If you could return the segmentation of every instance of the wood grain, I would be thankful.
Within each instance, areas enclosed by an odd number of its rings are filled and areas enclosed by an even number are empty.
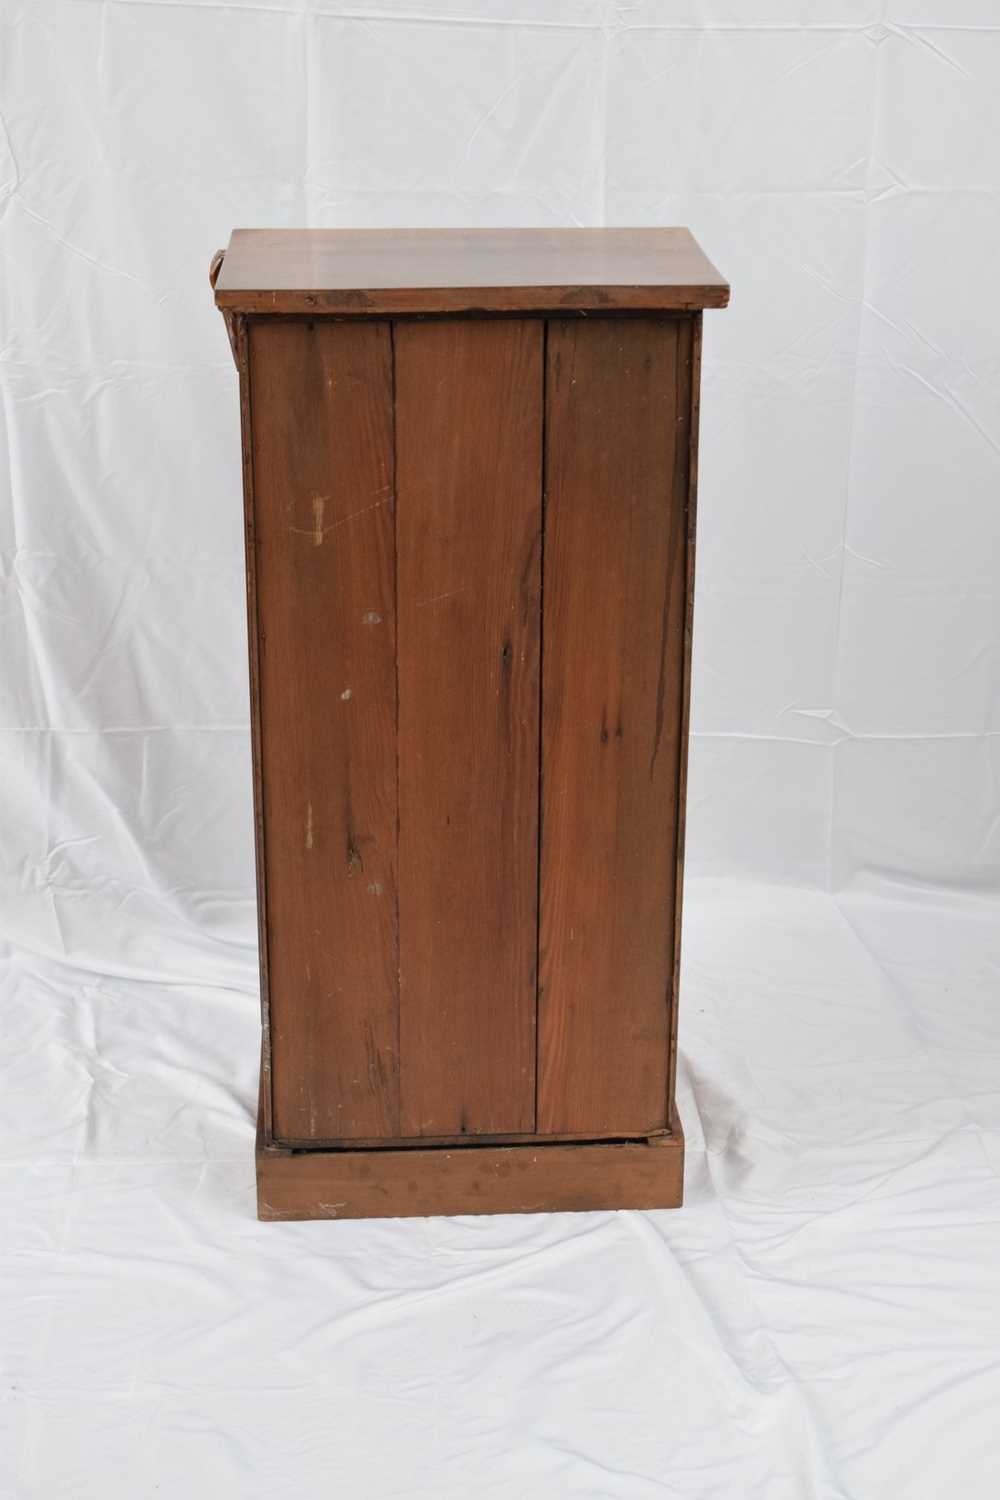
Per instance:
[[[589,322],[554,320],[549,324],[547,374],[538,1111],[541,1132],[617,1131],[627,1136],[668,1126],[668,1058],[685,612],[686,522],[691,333],[688,321],[602,319]]]
[[[262,1074],[257,1157],[259,1215],[268,1219],[672,1206],[681,1202],[683,1142],[674,1108],[692,613],[701,307],[726,305],[729,288],[685,230],[237,231],[211,272],[240,373],[263,1019]]]
[[[651,1141],[600,1144],[494,1147],[471,1145],[450,1150],[437,1148],[396,1150],[282,1153],[257,1149],[258,1217],[263,1220],[376,1218],[481,1213],[522,1213],[622,1209],[657,1209],[677,1207],[682,1202],[684,1145],[680,1132]]]
[[[582,229],[377,229],[244,229],[234,231],[214,288],[219,308],[247,312],[372,314],[576,311],[585,312],[689,310],[728,303],[729,287],[686,228],[586,228]]]
[[[256,582],[256,532],[253,472],[253,433],[248,325],[245,316],[235,315],[226,323],[238,369],[241,424],[241,443],[247,619],[255,868],[257,899],[258,963],[260,983],[261,1033],[261,1075],[260,1124],[265,1142],[270,1145],[273,1137],[272,1110],[268,940],[266,914],[267,865],[263,823],[262,764],[262,733],[259,684],[260,638]]]
[[[691,672],[694,617],[698,460],[703,313],[697,312],[691,318],[691,352],[688,391],[687,533],[682,687],[679,730],[680,738],[675,865],[674,937],[667,1094],[671,1128],[679,1128],[675,1105],[685,858],[686,824],[691,695]]]
[[[266,886],[274,1134],[277,1139],[398,1135],[397,801],[391,346],[389,325],[274,321],[251,323],[250,338],[261,742],[261,788]]]
[[[398,517],[401,1134],[416,1136],[533,1130],[536,958],[538,685],[543,327],[536,321],[397,324],[395,343]]]

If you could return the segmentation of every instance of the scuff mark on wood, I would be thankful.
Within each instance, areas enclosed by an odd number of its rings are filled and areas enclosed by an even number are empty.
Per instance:
[[[327,534],[347,524],[351,521],[389,503],[389,498],[380,499],[328,524],[324,524],[326,501],[331,497],[315,493],[310,496],[313,513],[313,525],[310,529],[293,526],[288,528],[293,534],[309,536],[316,547],[322,546]]]
[[[376,501],[342,517],[330,525],[326,530],[334,530],[361,516],[369,513],[386,505],[388,501],[388,497]]]
[[[423,608],[442,601],[468,591],[469,586],[464,585],[460,587],[426,599],[417,601],[414,608]]]
[[[310,801],[307,806],[307,810],[305,834],[305,849],[312,850],[314,843],[314,822],[313,807]]]

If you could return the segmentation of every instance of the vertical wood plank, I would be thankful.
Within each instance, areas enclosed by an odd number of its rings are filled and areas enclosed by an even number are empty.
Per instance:
[[[238,370],[241,423],[241,442],[248,649],[253,806],[254,810],[254,848],[257,902],[258,958],[262,1031],[258,1115],[258,1126],[262,1141],[269,1146],[273,1139],[271,1084],[270,1013],[268,991],[269,974],[266,917],[266,858],[263,831],[263,803],[261,785],[261,740],[259,674],[259,654],[253,473],[253,453],[248,322],[243,314],[235,314],[226,324]]]
[[[690,320],[603,319],[550,321],[547,363],[538,1116],[539,1131],[632,1135],[667,1127],[668,1063],[685,616],[686,514],[691,344]]]
[[[412,1136],[531,1131],[534,1125],[537,869],[539,604],[543,326],[539,321],[483,321],[395,324],[398,524],[401,1080],[401,1129]]]
[[[693,641],[696,547],[697,492],[703,313],[699,310],[691,315],[690,372],[686,401],[690,414],[688,425],[687,530],[683,661],[677,823],[675,892],[668,1071],[668,1107],[671,1113],[671,1127],[675,1132],[681,1128],[676,1109],[676,1080],[684,883],[691,688],[691,669]],[[686,400],[683,388],[680,400]]]
[[[396,725],[391,336],[389,324],[273,321],[250,324],[261,736],[261,789],[266,867],[274,1135],[281,1141],[307,1141],[395,1135],[398,1131],[398,957],[396,897]]]

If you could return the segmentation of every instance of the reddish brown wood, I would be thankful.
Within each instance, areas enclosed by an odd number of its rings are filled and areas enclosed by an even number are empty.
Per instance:
[[[730,288],[685,228],[604,228],[600,229],[297,230],[235,230],[216,284],[216,303],[221,309],[251,312],[378,314],[644,310],[664,311],[726,306]]]
[[[257,1153],[258,1213],[262,1220],[319,1219],[599,1210],[620,1208],[655,1209],[678,1207],[682,1199],[684,1146],[680,1131],[653,1141],[571,1145],[541,1144],[507,1147],[414,1148],[399,1150],[280,1153],[260,1146]]]
[[[241,371],[241,357],[239,345],[240,334],[237,325],[242,319],[242,315],[230,309],[222,308],[222,315],[226,329],[237,370]],[[209,282],[214,291],[224,261],[225,253],[222,249],[216,251],[211,260],[209,271]]]
[[[395,640],[391,345],[387,323],[255,322],[250,331],[256,574],[264,847],[266,884],[274,1132],[280,1139],[398,1135]]]
[[[669,1206],[680,1202],[683,1146],[674,1100],[692,609],[701,306],[724,303],[729,290],[684,231],[239,232],[212,272],[240,371],[263,1022],[258,1164],[262,1218]]]
[[[679,1128],[675,1105],[684,879],[688,763],[690,725],[691,667],[693,642],[700,387],[703,316],[700,312],[693,315],[691,323],[691,358],[686,404],[688,411],[687,496],[687,530],[684,632],[680,718],[680,745],[676,825],[674,935],[667,1094],[670,1122],[673,1128]],[[678,475],[678,488],[684,483]]]
[[[395,354],[398,517],[401,1080],[401,1132],[414,1136],[533,1130],[534,1124],[539,588],[543,328],[539,322],[508,320],[396,325]]]
[[[636,1135],[668,1126],[668,1055],[673,939],[675,860],[685,619],[686,517],[691,340],[690,323],[604,319],[599,321],[551,320],[548,335],[539,1028],[538,1127],[541,1132],[607,1130]]]
[[[244,505],[244,554],[246,578],[250,712],[258,944],[262,1033],[261,1040],[261,1085],[258,1126],[269,1143],[273,1134],[272,1108],[268,944],[266,887],[267,873],[264,836],[261,762],[262,730],[260,714],[259,667],[259,640],[256,577],[256,554],[253,475],[253,432],[247,320],[242,314],[225,318],[225,325],[235,357],[239,379],[242,469]],[[214,277],[218,275],[218,266],[213,262]]]

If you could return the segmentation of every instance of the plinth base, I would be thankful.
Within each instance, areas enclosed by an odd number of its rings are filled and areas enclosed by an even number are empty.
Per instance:
[[[679,1124],[672,1133],[638,1140],[605,1142],[393,1148],[289,1150],[264,1144],[259,1132],[256,1156],[259,1218],[264,1221],[567,1211],[674,1208],[682,1203],[684,1143]]]

